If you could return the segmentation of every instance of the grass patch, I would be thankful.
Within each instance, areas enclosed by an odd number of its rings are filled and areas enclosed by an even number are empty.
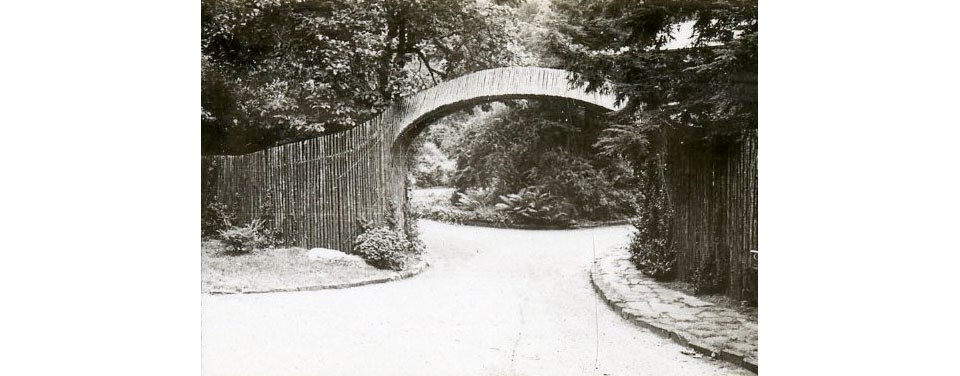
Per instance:
[[[324,259],[312,260],[308,257],[308,249],[295,247],[268,249],[257,249],[245,254],[230,254],[222,243],[216,240],[202,241],[201,270],[201,291],[204,293],[230,291],[258,291],[276,289],[292,289],[394,276],[396,272],[388,270],[381,270],[367,264],[361,260],[328,260]]]

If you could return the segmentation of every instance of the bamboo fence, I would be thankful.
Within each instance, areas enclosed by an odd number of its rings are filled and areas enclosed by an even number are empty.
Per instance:
[[[757,272],[753,267],[750,250],[758,250],[757,147],[756,131],[751,131],[738,139],[722,143],[723,147],[709,146],[692,140],[691,134],[668,137],[667,166],[666,170],[668,189],[674,213],[671,229],[671,246],[678,251],[678,270],[680,279],[693,282],[698,269],[714,264],[714,273],[707,282],[719,287],[719,291],[737,300],[757,301]]]

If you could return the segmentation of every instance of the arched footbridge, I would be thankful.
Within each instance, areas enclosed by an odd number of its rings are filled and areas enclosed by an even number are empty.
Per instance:
[[[406,199],[407,149],[411,140],[432,121],[462,109],[494,100],[534,98],[553,98],[573,100],[586,106],[605,111],[617,110],[621,107],[612,95],[588,92],[571,84],[571,73],[563,70],[531,67],[511,67],[479,71],[447,81],[396,102],[375,118],[347,131],[238,156],[205,156],[203,161],[216,166],[211,178],[218,199],[237,211],[241,223],[259,216],[269,193],[273,204],[272,215],[285,238],[303,247],[325,247],[348,251],[358,231],[358,218],[382,223],[390,209],[400,224],[404,220],[401,208]]]

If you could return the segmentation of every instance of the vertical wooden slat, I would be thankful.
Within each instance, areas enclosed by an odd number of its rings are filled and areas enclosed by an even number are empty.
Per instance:
[[[321,247],[330,248],[329,227],[327,220],[328,203],[329,197],[326,186],[328,180],[326,176],[328,169],[326,156],[328,152],[326,144],[328,138],[325,137],[317,140],[320,147],[320,156],[322,157],[318,162],[318,175],[319,205],[318,212],[320,240]]]
[[[307,224],[309,231],[308,239],[314,241],[318,237],[316,232],[317,228],[316,217],[317,203],[316,180],[315,170],[316,162],[316,144],[315,140],[310,140],[308,143],[308,153],[307,157],[309,161],[306,167],[308,172],[306,178],[309,195],[308,208]]]
[[[334,185],[333,190],[334,191],[333,196],[336,200],[335,208],[336,210],[336,222],[337,239],[336,243],[340,245],[344,244],[342,234],[343,229],[341,223],[343,218],[342,213],[342,192],[341,187],[342,163],[342,159],[339,154],[344,150],[341,148],[342,133],[339,133],[332,136],[335,147],[334,148],[334,152],[335,156],[333,158],[335,167],[333,173],[333,177],[332,181]]]
[[[343,209],[342,224],[343,230],[342,235],[344,243],[348,242],[352,238],[351,233],[352,223],[355,219],[353,212],[353,185],[351,168],[353,164],[353,156],[350,151],[353,147],[352,137],[353,133],[353,129],[343,132],[343,139],[344,147],[341,159],[343,162],[343,172],[340,179],[343,183],[343,190],[340,197],[343,199]]]
[[[336,242],[333,220],[334,196],[331,187],[331,176],[333,169],[332,160],[327,157],[332,154],[333,146],[332,148],[331,137],[323,137],[324,158],[323,163],[324,168],[323,175],[323,179],[324,209],[323,213],[324,217],[324,239],[329,248],[336,248],[340,246]],[[333,247],[332,244],[337,244],[337,247]]]
[[[302,152],[301,143],[289,144],[291,150],[290,155],[291,182],[293,198],[291,205],[294,227],[297,235],[298,243],[302,244],[304,238],[302,222],[302,216],[303,191],[301,185],[301,168]]]

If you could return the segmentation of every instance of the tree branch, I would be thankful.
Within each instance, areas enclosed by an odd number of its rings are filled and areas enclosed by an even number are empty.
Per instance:
[[[422,51],[418,50],[414,50],[420,61],[426,66],[429,73],[435,85],[438,83],[434,75],[435,73],[439,75],[443,79],[445,80],[447,76],[447,73],[435,69],[430,65],[429,60]]]

